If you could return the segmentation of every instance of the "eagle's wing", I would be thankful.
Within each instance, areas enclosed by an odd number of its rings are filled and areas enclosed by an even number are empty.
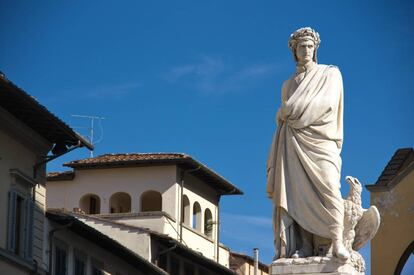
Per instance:
[[[379,227],[380,223],[380,215],[378,210],[376,206],[372,206],[367,210],[365,210],[361,218],[355,228],[355,238],[353,244],[353,250],[357,251],[361,248],[370,240],[374,237]]]

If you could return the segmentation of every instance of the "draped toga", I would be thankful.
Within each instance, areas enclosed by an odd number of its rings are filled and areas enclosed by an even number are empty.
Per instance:
[[[341,153],[343,137],[343,87],[341,73],[337,67],[329,65],[315,65],[302,79],[295,75],[284,83],[282,89],[282,103],[277,114],[277,121],[278,127],[273,139],[267,165],[267,192],[274,204],[274,220],[275,242],[277,253],[275,258],[290,257],[296,248],[297,230],[293,230],[293,224],[297,223],[302,228],[315,235],[331,239],[337,238],[336,234],[340,234],[339,228],[343,228],[343,202],[340,190]]]

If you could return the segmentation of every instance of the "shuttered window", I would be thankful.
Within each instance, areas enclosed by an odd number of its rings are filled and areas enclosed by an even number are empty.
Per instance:
[[[74,253],[74,268],[73,266],[74,271],[74,275],[86,275],[86,269],[87,255],[83,252],[80,250],[76,248],[73,249]]]
[[[77,275],[85,275],[86,269],[86,265],[84,260],[79,258],[75,256],[74,267],[74,274]]]
[[[9,191],[8,214],[8,226],[7,249],[12,252],[30,261],[32,260],[33,256],[33,203],[30,196],[26,196],[14,190]]]
[[[67,273],[67,257],[66,250],[60,247],[56,246],[55,249],[55,254],[54,273],[56,275],[66,275]]]
[[[8,250],[14,252],[12,253],[16,253],[16,212],[17,197],[17,193],[13,191],[10,191],[9,194],[8,215],[8,233],[7,248]]]
[[[33,232],[34,208],[34,204],[32,200],[31,199],[27,199],[25,203],[25,222],[24,233],[25,237],[24,244],[24,257],[30,261],[33,257]]]

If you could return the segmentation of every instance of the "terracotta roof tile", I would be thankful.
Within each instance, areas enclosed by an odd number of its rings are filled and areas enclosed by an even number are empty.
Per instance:
[[[401,148],[403,149],[398,149],[394,154],[393,156],[377,180],[375,184],[378,185],[386,185],[390,182],[402,171],[412,162],[414,161],[414,152],[413,148]]]
[[[51,172],[47,174],[47,181],[54,181],[69,180],[73,180],[75,176],[75,173],[72,171],[66,171],[62,172]]]
[[[183,153],[120,153],[118,154],[106,154],[95,157],[71,161],[64,164],[64,166],[70,167],[75,169],[99,169],[110,168],[133,167],[156,165],[176,165],[193,174],[201,179],[221,194],[224,195],[239,194],[243,194],[241,190],[217,173],[188,155]]]
[[[107,164],[121,164],[136,163],[140,162],[141,163],[154,161],[158,162],[167,161],[177,161],[181,160],[190,159],[191,157],[185,154],[179,153],[122,153],[120,154],[106,154],[91,158],[87,158],[79,160],[72,161],[64,164],[66,166],[74,168],[77,167],[83,167]]]
[[[0,107],[4,109],[32,129],[51,143],[62,143],[68,146],[73,146],[79,144],[90,149],[94,147],[84,138],[77,133],[55,115],[42,105],[33,97],[7,79],[4,75],[0,74]]]

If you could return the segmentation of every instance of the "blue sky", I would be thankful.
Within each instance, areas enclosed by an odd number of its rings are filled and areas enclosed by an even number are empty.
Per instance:
[[[89,125],[86,120],[71,118],[71,114],[103,116],[103,140],[96,145],[96,154],[130,152],[185,152],[217,171],[244,191],[246,195],[222,198],[222,242],[237,251],[251,254],[253,247],[260,247],[262,261],[270,262],[273,252],[271,225],[271,203],[265,196],[265,162],[275,126],[274,117],[280,102],[281,83],[294,72],[294,62],[286,43],[290,33],[300,27],[311,26],[320,33],[322,42],[318,54],[319,63],[337,65],[343,74],[345,95],[343,166],[342,177],[349,175],[357,177],[365,184],[374,183],[389,159],[397,148],[413,146],[414,89],[412,83],[414,31],[413,25],[414,5],[412,1],[107,1],[2,1],[0,5],[0,25],[1,35],[0,68],[9,79],[32,95],[53,112],[73,127]],[[89,156],[83,148],[50,163],[48,170],[62,170],[62,162]],[[369,206],[369,193],[365,190],[363,196],[364,207]],[[344,181],[342,191],[346,195],[348,189]],[[364,254],[369,254],[369,248],[364,248]],[[77,128],[86,135],[85,129]]]

